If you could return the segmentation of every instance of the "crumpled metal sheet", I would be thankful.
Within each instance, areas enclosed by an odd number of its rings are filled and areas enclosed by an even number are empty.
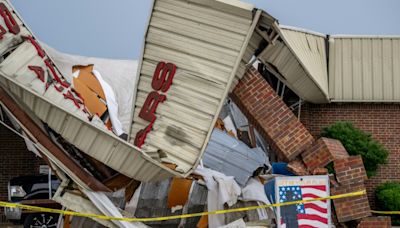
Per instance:
[[[234,176],[239,185],[244,186],[253,173],[257,168],[262,167],[266,164],[269,164],[268,159],[264,151],[260,148],[250,148],[244,143],[218,129],[214,129],[204,155],[203,158],[203,162],[204,166],[223,173],[228,176]]]

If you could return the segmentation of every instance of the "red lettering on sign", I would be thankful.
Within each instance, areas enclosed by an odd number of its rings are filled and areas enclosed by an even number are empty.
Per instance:
[[[77,99],[76,98],[71,92],[72,91],[68,90],[67,93],[63,94],[65,99],[69,99],[73,101],[75,105],[79,110],[80,106],[79,104],[81,102]]]
[[[0,25],[0,40],[3,39],[4,35],[8,32],[4,29],[4,27]]]
[[[159,62],[157,66],[153,75],[152,83],[151,84],[153,89],[156,90],[149,93],[139,113],[139,117],[150,122],[150,123],[146,128],[141,130],[137,133],[135,137],[134,144],[140,148],[144,143],[148,133],[150,132],[155,121],[157,117],[156,117],[155,113],[159,103],[163,103],[166,99],[166,96],[157,92],[157,91],[161,90],[163,92],[167,92],[172,84],[173,79],[176,72],[176,66],[171,63]]]
[[[9,31],[15,35],[19,33],[20,32],[20,28],[19,26],[13,17],[11,13],[5,5],[4,3],[0,3],[0,15],[2,16]]]
[[[42,58],[44,58],[45,54],[44,50],[41,47],[32,36],[25,36],[23,37],[25,40],[29,40],[34,47],[35,47],[37,51],[39,56]]]
[[[55,80],[59,83],[65,88],[67,88],[71,85],[65,81],[61,80],[58,76],[54,68],[53,63],[49,60],[51,59],[46,59],[45,62],[46,65],[50,70]]]
[[[162,95],[155,91],[153,91],[149,93],[140,111],[139,116],[139,117],[150,122],[154,122],[156,118],[155,114],[154,114],[158,106],[158,104],[163,102],[166,100],[166,96],[164,95]]]
[[[71,88],[71,91],[75,94],[77,95],[81,102],[82,105],[84,102],[84,100],[80,93],[79,93],[73,88]]]
[[[45,82],[44,77],[44,71],[41,67],[37,66],[28,66],[29,69],[35,72],[35,73],[39,79],[43,82]]]
[[[135,145],[140,148],[141,148],[144,143],[148,133],[151,131],[153,124],[154,123],[150,123],[146,128],[141,130],[137,133],[135,137],[134,144]]]
[[[56,90],[61,93],[63,92],[64,88],[61,86],[55,84],[53,85]]]
[[[160,88],[162,92],[166,92],[169,88],[172,83],[176,70],[176,66],[175,65],[170,63],[160,62],[157,66],[155,71],[153,75],[152,86],[153,89],[158,91]]]

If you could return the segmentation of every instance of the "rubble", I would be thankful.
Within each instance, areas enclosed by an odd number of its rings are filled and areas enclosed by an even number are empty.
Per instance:
[[[299,57],[301,50],[293,44],[292,36],[299,32],[280,26],[276,19],[264,12],[244,3],[220,1],[197,1],[193,2],[157,0],[153,9],[144,44],[144,52],[136,74],[118,69],[121,65],[108,66],[108,61],[65,55],[37,42],[15,14],[22,31],[8,34],[11,38],[0,44],[0,51],[4,58],[0,65],[0,104],[9,112],[21,129],[20,133],[44,159],[63,182],[53,199],[70,210],[116,217],[152,218],[272,204],[322,197],[365,190],[364,182],[367,178],[361,156],[350,156],[338,140],[323,138],[315,139],[300,121],[302,98],[317,102],[326,102],[328,98],[324,82],[315,82],[318,74],[327,76],[325,50],[322,36],[312,37],[321,52],[311,54],[306,60]],[[326,227],[332,224],[330,200],[319,200],[313,206],[309,203],[270,208],[160,221],[134,222],[94,219],[106,227],[246,227],[254,225],[265,227],[282,227],[301,222]],[[333,200],[335,217],[341,223],[362,219],[358,227],[368,227],[372,224],[388,225],[388,218],[372,217],[367,195]],[[296,101],[284,99],[286,83],[290,89]],[[329,174],[326,165],[334,163],[334,174]],[[77,220],[77,227],[87,223],[83,220]],[[292,107],[298,107],[296,116]],[[314,66],[321,59],[322,64]]]

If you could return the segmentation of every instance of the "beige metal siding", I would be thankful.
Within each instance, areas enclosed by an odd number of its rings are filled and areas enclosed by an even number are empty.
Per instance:
[[[269,64],[275,67],[283,77],[279,77],[283,82],[305,101],[309,101],[315,103],[326,103],[328,99],[325,99],[325,96],[319,88],[315,86],[304,70],[299,64],[295,57],[285,45],[281,42],[276,42],[276,44],[268,46],[259,56],[260,60],[265,63]],[[273,68],[269,70],[275,70]]]
[[[245,51],[245,53],[241,61],[230,89],[230,93],[235,87],[239,81],[244,75],[247,69],[247,65],[250,61],[254,55],[255,51],[259,46],[261,41],[262,41],[262,37],[258,34],[254,32],[251,37],[247,47]]]
[[[313,83],[320,88],[325,95],[328,95],[328,80],[327,65],[326,42],[326,36],[310,33],[304,32],[306,31],[287,29],[289,28],[284,28],[280,31],[282,31],[283,36],[286,41],[308,73]]]
[[[280,36],[280,38],[269,44],[258,57],[265,65],[291,89],[300,97],[304,100],[314,103],[325,103],[329,102],[326,50],[325,37],[324,35],[293,28],[282,26],[282,27],[275,23],[274,28]]]
[[[162,160],[167,161],[178,165],[177,171],[188,173],[199,161],[220,108],[238,68],[243,72],[243,64],[239,65],[250,37],[253,19],[252,8],[236,1],[194,0],[156,0],[153,9],[145,41],[144,51],[140,69],[140,76],[134,109],[135,109],[131,131],[131,140],[132,144],[138,131],[146,127],[150,123],[137,116],[148,94],[152,91],[151,80],[157,63],[161,61],[173,63],[178,67],[170,89],[166,92],[167,100],[159,104],[156,113],[157,119],[142,148],[146,153],[155,159],[160,160],[158,152],[160,149],[168,156]]]
[[[335,36],[330,39],[329,46],[330,46],[329,67],[329,89],[332,102],[400,102],[400,37],[367,37]]]

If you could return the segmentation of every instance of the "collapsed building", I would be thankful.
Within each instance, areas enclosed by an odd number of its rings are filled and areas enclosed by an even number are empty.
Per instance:
[[[38,42],[8,1],[2,0],[0,24],[4,31],[0,43],[1,60],[0,67],[0,102],[3,112],[12,123],[14,131],[31,144],[30,150],[40,155],[62,182],[50,201],[70,210],[119,217],[159,217],[267,204],[277,201],[276,193],[282,189],[268,190],[271,185],[290,176],[292,183],[302,182],[304,176],[321,182],[322,196],[345,193],[367,189],[371,200],[375,180],[368,180],[361,157],[349,155],[339,141],[318,137],[318,128],[327,122],[315,113],[322,110],[340,120],[340,114],[332,114],[338,109],[350,112],[378,107],[377,103],[384,103],[389,110],[398,110],[398,90],[400,51],[400,37],[366,37],[332,36],[281,25],[268,13],[251,5],[238,1],[200,0],[158,0],[154,2],[144,42],[142,56],[137,66],[132,62],[121,63],[62,54]],[[291,227],[282,214],[282,209],[265,208],[252,211],[146,223],[99,220],[95,219],[99,224],[109,227],[220,227],[232,223],[238,226]],[[323,212],[319,221],[309,221],[315,228],[361,220],[360,226],[382,219],[371,216],[369,199],[364,195],[351,198],[337,199],[322,205]],[[75,217],[74,228],[92,222]],[[334,162],[335,175],[328,175],[325,165]],[[33,201],[24,203],[36,205]],[[370,104],[362,108],[362,103]],[[399,164],[389,163],[391,167]]]

